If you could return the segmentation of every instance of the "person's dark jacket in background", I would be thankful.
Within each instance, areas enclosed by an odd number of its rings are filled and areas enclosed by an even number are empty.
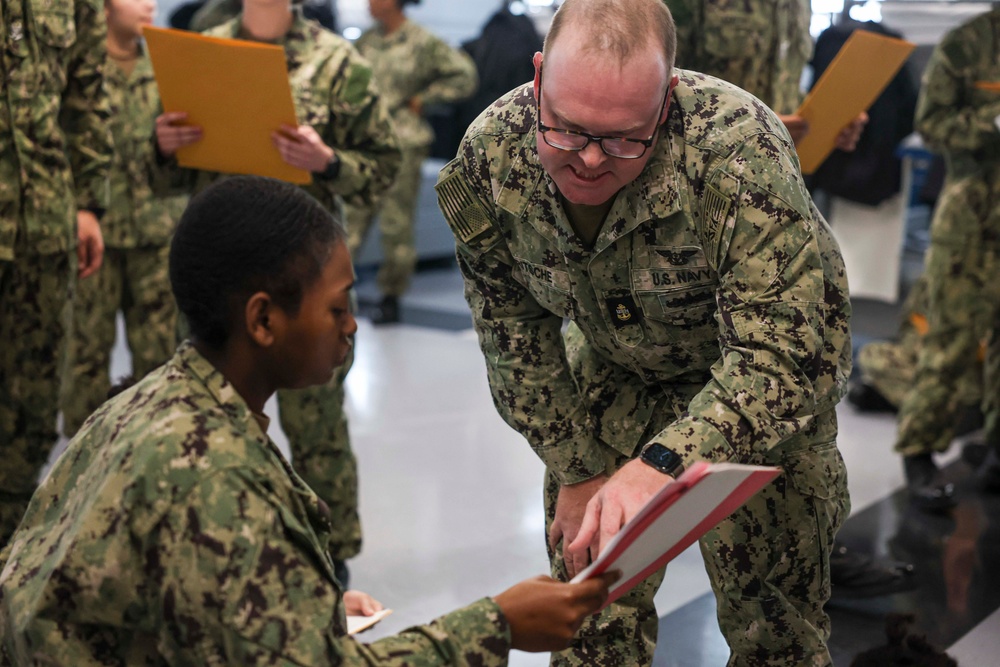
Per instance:
[[[542,50],[542,40],[530,18],[523,15],[514,15],[506,7],[493,15],[484,26],[479,36],[460,45],[475,62],[480,83],[477,92],[469,99],[453,106],[449,115],[430,117],[437,139],[432,149],[432,156],[450,160],[455,154],[466,129],[485,108],[514,88],[532,79],[534,72],[532,61],[534,53]]]
[[[811,189],[821,189],[833,195],[855,202],[875,206],[900,191],[901,177],[901,162],[896,153],[899,143],[912,132],[918,89],[908,68],[904,66],[867,112],[870,119],[861,136],[856,151],[849,153],[837,150],[822,164],[809,182]],[[874,22],[845,21],[823,31],[816,42],[812,64],[815,84],[855,29],[861,29],[900,39],[900,34]]]

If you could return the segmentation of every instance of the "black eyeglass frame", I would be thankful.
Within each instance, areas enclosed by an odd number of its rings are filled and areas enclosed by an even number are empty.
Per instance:
[[[653,144],[661,125],[658,121],[651,136],[646,140],[623,137],[597,136],[585,132],[547,126],[541,122],[542,76],[542,68],[539,66],[539,78],[538,97],[536,101],[536,120],[537,130],[541,135],[546,144],[558,150],[570,152],[579,152],[583,150],[593,142],[597,142],[603,152],[610,157],[621,159],[638,159],[644,156],[646,152]],[[608,151],[604,144],[605,140],[639,144],[643,146],[643,151],[637,155],[617,155]],[[547,132],[554,132],[561,135],[582,137],[587,139],[586,143],[577,148],[558,146],[551,143],[547,136]],[[662,116],[669,98],[673,86],[668,84],[660,109],[657,115],[657,120]]]

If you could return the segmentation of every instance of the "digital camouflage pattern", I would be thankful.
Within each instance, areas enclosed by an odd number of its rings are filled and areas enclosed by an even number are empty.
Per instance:
[[[67,368],[63,378],[62,408],[65,434],[71,438],[89,414],[105,400],[110,387],[109,364],[116,333],[115,320],[118,309],[123,312],[134,377],[139,378],[170,358],[177,344],[177,309],[171,292],[168,271],[169,240],[186,204],[187,196],[160,198],[153,193],[150,170],[155,150],[151,139],[160,105],[157,86],[149,57],[142,53],[130,75],[109,58],[105,70],[105,85],[111,101],[111,123],[114,147],[110,176],[111,201],[101,223],[106,250],[103,265],[95,275],[77,283],[73,297],[73,335],[69,338]]]
[[[45,256],[20,254],[11,262],[0,262],[0,332],[3,342],[0,346],[0,457],[0,547],[5,544],[16,528],[35,488],[37,479],[58,439],[57,424],[60,361],[58,351],[64,335],[64,310],[68,300],[70,275],[75,265],[71,253],[65,252]]]
[[[975,355],[981,338],[988,337],[982,389],[986,439],[1000,446],[1000,284],[995,278],[1000,262],[1000,211],[995,204],[1000,194],[1000,133],[995,122],[1000,113],[1000,94],[983,88],[976,82],[1000,80],[1000,10],[991,10],[949,32],[935,48],[924,74],[914,125],[930,148],[946,156],[946,179],[932,221],[930,246],[924,262],[928,293],[928,331],[920,354],[915,383],[899,413],[896,449],[906,455],[946,450],[953,436],[959,391],[957,386]]]
[[[103,208],[108,204],[107,173],[111,150],[108,126],[109,104],[102,86],[106,28],[102,5],[98,0],[15,0],[3,3],[0,13],[0,106],[0,132],[5,148],[0,155],[0,261],[10,261],[15,255],[15,240],[20,250],[43,255],[64,252],[75,247],[75,210]]]
[[[399,165],[400,151],[388,112],[372,78],[371,69],[348,41],[303,18],[300,11],[295,9],[293,23],[280,45],[285,49],[292,93],[300,123],[311,125],[342,160],[339,174],[331,180],[314,173],[313,183],[303,188],[342,220],[343,200],[364,206],[373,205],[392,182]],[[349,363],[326,386],[278,391],[282,428],[288,436],[294,465],[304,464],[306,481],[317,490],[338,517],[333,549],[339,561],[357,554],[361,543],[361,530],[358,514],[356,462],[350,448],[346,416],[343,411],[344,381]],[[182,191],[197,192],[225,175],[219,173],[179,168],[174,161],[160,171],[163,181]],[[242,34],[239,17],[207,33],[215,37],[236,38]]]
[[[386,193],[377,214],[380,246],[382,251],[382,259],[375,278],[381,294],[399,297],[407,291],[417,262],[415,239],[414,218],[422,182],[422,165],[429,152],[426,147],[403,148],[401,165],[397,178]],[[375,212],[371,208],[347,206],[345,212],[349,248],[353,258],[357,258],[361,248],[376,218]]]
[[[107,203],[107,172],[111,151],[107,97],[103,85],[106,25],[99,0],[5,0],[0,6],[0,250],[0,356],[0,457],[0,545],[6,542],[24,511],[39,473],[58,437],[56,426],[59,386],[59,351],[66,334],[63,315],[75,271],[76,210],[103,208]]]
[[[360,552],[362,544],[362,533],[358,508],[358,493],[359,487],[357,462],[350,445],[347,417],[343,409],[345,394],[344,380],[354,361],[353,348],[348,358],[327,384],[298,390],[281,390],[277,392],[281,427],[288,440],[293,464],[299,475],[327,505],[331,514],[331,524],[329,550],[334,560],[343,561],[352,558]]]
[[[116,317],[119,309],[123,312],[127,344],[131,355],[133,377],[141,378],[171,357],[177,345],[178,312],[171,291],[168,267],[169,245],[127,249],[106,248],[102,266],[97,273],[77,283],[73,296],[73,334],[67,341],[67,358],[62,380],[60,404],[63,416],[63,433],[71,438],[91,413],[106,400],[111,384],[109,369],[116,336]]]
[[[410,101],[417,97],[423,106],[461,101],[475,93],[478,80],[475,64],[467,54],[455,49],[413,21],[407,20],[389,36],[377,25],[363,33],[355,44],[359,51],[372,65],[375,80],[389,109],[404,153],[399,174],[378,210],[370,207],[349,207],[347,217],[351,252],[356,256],[377,214],[383,258],[377,278],[379,289],[383,295],[400,296],[406,291],[417,260],[414,239],[414,217],[422,180],[421,167],[434,137],[432,128],[425,118],[409,107]]]
[[[922,275],[913,286],[902,307],[901,324],[894,340],[874,341],[860,348],[857,358],[857,366],[864,383],[877,389],[890,403],[898,408],[913,389],[919,355],[927,329],[928,292],[926,276]],[[982,361],[976,358],[984,353],[984,348],[980,344],[976,357],[969,359],[965,371],[957,381],[958,402],[960,406],[978,407],[982,397]]]
[[[348,638],[342,596],[326,546],[331,525],[322,502],[286,463],[234,387],[193,347],[185,343],[167,364],[101,407],[71,443],[33,499],[22,526],[0,558],[0,622],[4,665],[50,664],[69,665],[334,665],[505,666],[511,640],[505,616],[488,597],[426,625],[365,645]]]
[[[454,102],[468,98],[475,92],[478,82],[475,64],[467,54],[454,48],[421,26],[407,19],[396,31],[387,36],[378,24],[364,32],[354,44],[371,65],[375,81],[389,110],[402,147],[428,147],[434,139],[432,128],[423,116],[413,111],[408,104],[416,96],[423,106]]]
[[[851,367],[850,310],[844,265],[837,244],[802,183],[798,161],[787,132],[769,108],[728,83],[681,69],[666,121],[643,173],[619,193],[591,250],[576,236],[538,159],[534,97],[530,85],[513,92],[490,107],[468,130],[457,158],[443,169],[437,186],[439,203],[457,238],[459,260],[496,407],[507,422],[524,435],[548,468],[550,505],[555,485],[576,483],[615,469],[649,442],[659,442],[679,453],[687,467],[699,460],[782,465],[788,473],[764,493],[787,501],[755,503],[703,539],[703,548],[719,602],[720,625],[734,653],[731,665],[763,664],[758,655],[798,656],[794,664],[827,665],[829,621],[821,608],[829,593],[828,558],[832,537],[849,508],[844,467],[835,446],[836,412]],[[617,619],[653,614],[651,596],[634,609],[612,604],[583,634],[605,634],[556,658],[556,664],[585,664],[597,649],[628,657],[621,664],[648,664],[649,637]],[[768,624],[760,623],[760,606],[740,605],[741,598],[766,604]]]
[[[189,28],[193,31],[202,32],[218,26],[232,19],[242,12],[242,0],[207,0],[193,16]]]
[[[809,0],[664,0],[675,20],[678,34],[677,65],[726,80],[752,93],[779,114],[793,114],[801,104],[800,80],[804,68],[811,58],[813,45],[809,29],[812,11]]]

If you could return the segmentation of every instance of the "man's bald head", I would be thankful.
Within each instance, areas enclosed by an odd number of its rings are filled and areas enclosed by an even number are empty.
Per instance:
[[[546,57],[552,50],[561,36],[573,33],[574,46],[586,54],[605,58],[610,55],[623,65],[646,48],[650,42],[662,46],[667,72],[671,72],[675,61],[676,39],[676,28],[669,11],[662,0],[566,0],[555,14],[544,44],[543,53]]]

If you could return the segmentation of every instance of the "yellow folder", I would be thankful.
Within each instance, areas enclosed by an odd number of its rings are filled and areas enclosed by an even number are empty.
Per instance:
[[[185,31],[148,27],[143,30],[165,112],[183,111],[188,113],[189,122],[202,128],[202,140],[177,151],[177,159],[181,166],[213,171],[267,176],[299,184],[311,183],[311,174],[284,163],[270,136],[284,124],[298,126],[288,75],[285,56],[282,47],[241,40],[214,38]]]
[[[834,149],[836,138],[842,129],[870,107],[903,65],[916,44],[862,30],[855,30],[808,95],[797,113],[809,123],[809,134],[796,146],[803,174],[813,174]]]

